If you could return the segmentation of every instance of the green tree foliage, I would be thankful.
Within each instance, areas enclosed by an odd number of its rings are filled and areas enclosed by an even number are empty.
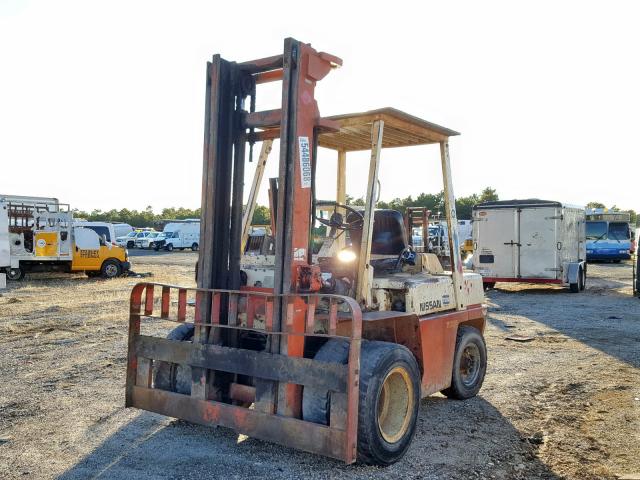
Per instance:
[[[586,204],[586,208],[593,209],[601,208],[602,209],[606,208],[604,204],[600,202],[593,202],[593,201]]]
[[[407,207],[425,207],[431,211],[433,216],[438,213],[444,213],[444,192],[440,191],[438,194],[422,193],[416,197],[409,196],[405,198],[396,198],[386,202],[382,200],[378,202],[378,208],[383,208],[394,209],[404,213]],[[487,201],[495,201],[499,199],[498,195],[495,189],[487,187],[480,193],[471,195],[466,197],[460,197],[456,199],[456,211],[459,219],[470,219],[472,215],[472,207],[479,203]],[[353,199],[352,197],[347,196],[347,202],[351,205],[364,205],[364,198]]]
[[[100,221],[118,223],[126,223],[136,227],[154,227],[163,220],[175,219],[179,220],[199,218],[201,213],[199,208],[195,209],[190,209],[181,207],[177,208],[173,207],[163,209],[160,214],[155,214],[151,206],[147,206],[144,210],[130,210],[125,208],[120,210],[112,209],[107,211],[103,211],[98,209],[88,212],[74,209],[74,218],[81,218],[91,221]],[[270,223],[270,213],[268,208],[263,206],[257,205],[255,211],[252,224],[266,224]]]

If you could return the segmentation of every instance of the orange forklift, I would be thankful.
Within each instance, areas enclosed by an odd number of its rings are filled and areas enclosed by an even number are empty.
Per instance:
[[[197,288],[149,283],[137,283],[131,295],[126,392],[126,405],[205,425],[221,425],[246,435],[340,460],[385,465],[398,461],[408,448],[414,435],[421,398],[437,392],[458,400],[476,396],[486,373],[487,355],[483,334],[486,314],[481,276],[462,270],[447,140],[458,133],[391,108],[321,118],[314,95],[316,85],[343,61],[291,38],[285,40],[283,54],[247,62],[230,62],[217,55],[207,65],[201,232]],[[434,254],[414,251],[401,213],[377,208],[381,151],[388,147],[412,147],[439,144],[452,265],[446,272]],[[243,220],[245,165],[255,142],[264,143],[259,164],[264,165],[272,142],[279,139],[279,177],[270,181],[274,254],[243,255],[248,216]],[[370,151],[365,207],[347,206],[344,178],[348,151]],[[336,199],[316,199],[317,149],[335,149],[338,158]],[[279,81],[282,85],[282,108],[255,112],[256,93],[261,84]],[[178,323],[166,338],[150,335],[148,327],[161,320]],[[326,226],[319,251],[314,252],[314,226]]]

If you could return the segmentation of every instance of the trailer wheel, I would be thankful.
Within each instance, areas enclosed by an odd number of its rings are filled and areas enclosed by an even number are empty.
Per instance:
[[[114,259],[108,259],[103,262],[101,269],[101,275],[105,278],[114,278],[118,276],[122,273],[122,267],[119,261]]]
[[[486,345],[483,336],[476,328],[468,326],[461,326],[458,330],[455,349],[454,356],[451,386],[441,392],[449,398],[464,400],[470,398],[476,395],[482,386],[487,366],[487,356]]]
[[[191,368],[188,366],[174,363],[158,361],[154,363],[154,388],[189,395],[191,392]],[[185,323],[173,329],[166,337],[169,340],[173,340],[191,342],[194,334],[194,325]]]
[[[582,282],[580,286],[580,290],[585,290],[586,286],[587,274],[587,272],[586,263],[582,269],[582,274],[581,276]]]
[[[23,269],[19,267],[15,267],[17,268],[7,268],[6,273],[7,279],[14,281],[18,281],[23,279],[25,275],[25,273]]]
[[[577,278],[577,282],[573,283],[570,283],[569,288],[570,286],[570,292],[573,293],[578,293],[583,290],[584,290],[585,286],[585,274],[582,266],[580,266],[578,272]]]
[[[194,242],[191,247],[192,252],[193,251],[197,251],[199,247],[198,243],[196,243]]]

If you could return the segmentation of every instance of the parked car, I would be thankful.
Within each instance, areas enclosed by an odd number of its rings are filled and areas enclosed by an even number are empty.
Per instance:
[[[143,232],[148,234],[147,235],[141,236],[136,237],[135,242],[135,247],[143,249],[150,249],[155,247],[155,242],[159,235],[161,235],[162,232],[152,231],[150,232]]]
[[[136,240],[143,238],[149,235],[149,234],[155,230],[149,229],[143,230],[136,230],[124,236],[116,238],[116,245],[121,246],[128,248],[134,248]]]

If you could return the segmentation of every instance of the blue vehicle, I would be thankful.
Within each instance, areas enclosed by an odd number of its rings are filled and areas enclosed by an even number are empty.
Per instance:
[[[617,263],[631,258],[632,244],[629,213],[621,212],[605,212],[604,211],[587,211],[586,232],[586,255],[588,261],[601,260],[612,261]]]

